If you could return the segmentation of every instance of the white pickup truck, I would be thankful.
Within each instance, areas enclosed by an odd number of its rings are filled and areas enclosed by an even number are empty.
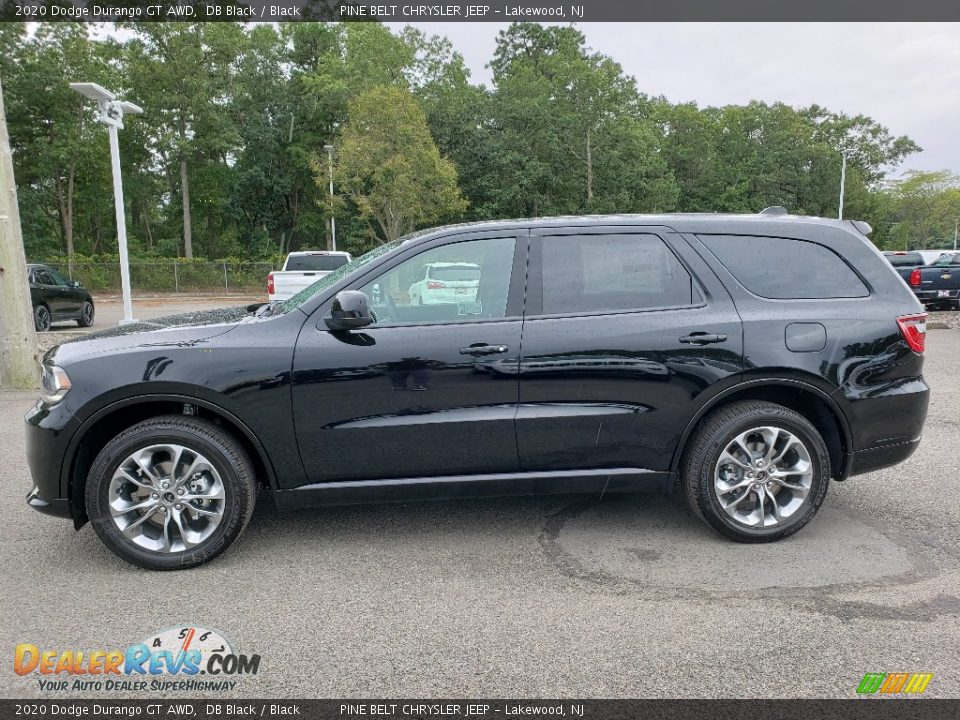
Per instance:
[[[267,278],[267,289],[270,302],[286,300],[323,277],[351,261],[351,256],[348,252],[334,251],[303,251],[289,253],[281,270],[270,272]]]

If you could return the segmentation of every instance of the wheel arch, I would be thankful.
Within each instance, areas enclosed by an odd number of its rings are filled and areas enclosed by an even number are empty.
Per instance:
[[[847,477],[850,467],[849,459],[852,437],[848,421],[843,411],[831,395],[815,385],[795,378],[765,378],[743,382],[726,389],[709,400],[689,422],[683,432],[671,462],[671,470],[677,477],[690,438],[698,427],[709,414],[730,403],[745,400],[764,400],[788,407],[806,417],[816,428],[823,438],[829,452],[832,478],[842,480]]]
[[[231,412],[210,401],[187,395],[171,394],[152,394],[135,396],[116,401],[97,411],[83,422],[68,446],[62,470],[61,485],[70,501],[75,527],[80,528],[87,520],[83,498],[88,473],[96,457],[109,440],[137,422],[162,415],[194,415],[213,422],[231,434],[244,448],[252,460],[258,482],[273,491],[277,487],[275,471],[263,445],[246,424]]]

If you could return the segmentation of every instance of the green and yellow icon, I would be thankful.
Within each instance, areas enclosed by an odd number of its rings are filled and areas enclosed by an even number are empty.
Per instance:
[[[896,672],[894,673],[866,673],[857,688],[857,694],[922,694],[925,690],[933,677],[933,673],[918,673]]]

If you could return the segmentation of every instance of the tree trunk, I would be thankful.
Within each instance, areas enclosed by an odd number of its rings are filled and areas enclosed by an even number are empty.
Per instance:
[[[0,309],[0,382],[3,386],[28,389],[37,386],[37,345],[21,230],[12,160],[2,94],[0,85]]]
[[[66,237],[68,260],[68,274],[71,280],[73,279],[73,264],[75,251],[74,244],[73,221],[74,196],[76,165],[76,161],[71,161],[69,168],[67,189],[66,208],[67,217],[66,226],[67,230]]]
[[[591,129],[588,127],[586,137],[586,165],[587,185],[586,194],[588,207],[592,203],[593,197],[593,174],[592,157],[591,134]]]
[[[184,256],[187,258],[193,258],[192,233],[191,223],[190,202],[189,184],[187,164],[186,158],[182,158],[180,164],[181,186],[181,190],[183,210],[183,222]]]
[[[67,174],[67,184],[65,189],[59,166],[55,167],[55,188],[57,199],[57,211],[63,240],[68,258],[68,274],[72,279],[74,249],[73,226],[73,203],[75,168],[75,162],[71,161]]]

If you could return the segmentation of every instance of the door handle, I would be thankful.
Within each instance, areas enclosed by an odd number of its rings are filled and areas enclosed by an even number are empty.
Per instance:
[[[695,332],[679,338],[680,343],[695,345],[702,345],[725,342],[727,339],[727,335],[721,334],[710,334],[702,332]]]
[[[485,355],[506,353],[509,348],[505,345],[491,345],[480,343],[476,343],[466,347],[460,348],[459,353],[463,355]]]

